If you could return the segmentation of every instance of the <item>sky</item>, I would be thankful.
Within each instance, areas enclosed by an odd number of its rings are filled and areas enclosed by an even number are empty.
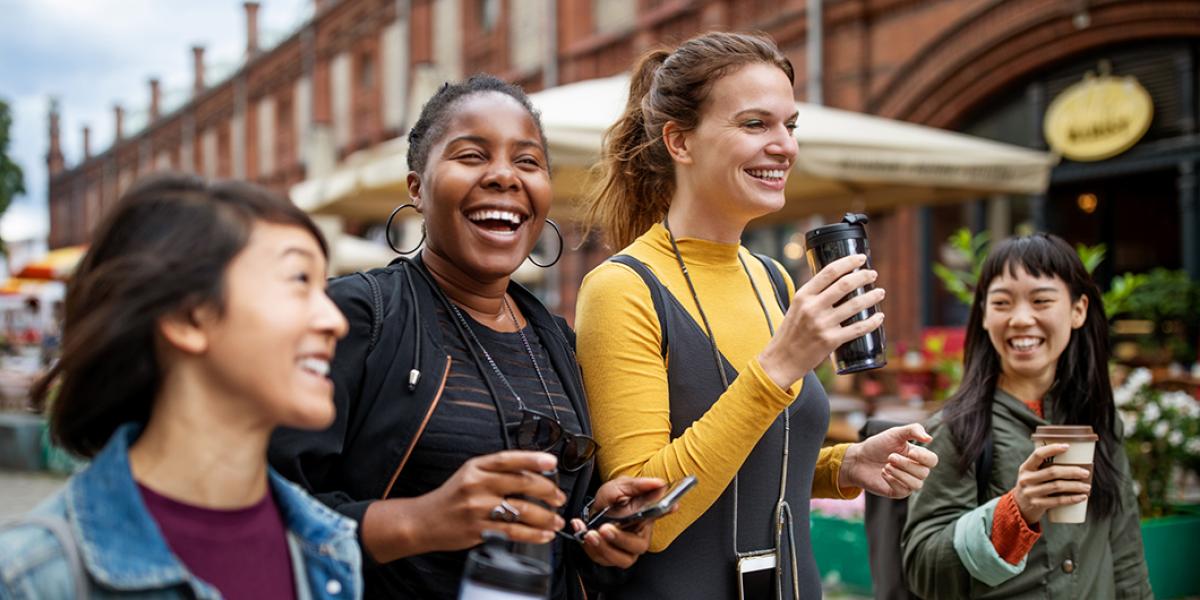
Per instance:
[[[0,220],[0,237],[11,241],[45,237],[48,230],[46,155],[49,145],[47,108],[51,97],[57,98],[60,106],[60,138],[68,169],[82,159],[82,126],[91,126],[91,152],[98,155],[112,145],[114,129],[113,105],[118,102],[126,109],[124,131],[127,137],[145,125],[149,101],[148,79],[156,76],[162,81],[164,113],[183,104],[189,95],[193,76],[191,46],[204,45],[209,86],[235,71],[245,52],[245,18],[241,0],[0,0],[0,98],[9,104],[14,118],[9,154],[24,169],[26,194],[16,199]],[[306,21],[312,11],[312,0],[260,0],[259,23],[260,48],[275,44]]]

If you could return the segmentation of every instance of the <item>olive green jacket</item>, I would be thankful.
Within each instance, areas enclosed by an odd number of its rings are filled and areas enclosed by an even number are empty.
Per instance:
[[[994,460],[989,482],[989,501],[978,507],[974,465],[960,477],[958,470],[959,453],[939,412],[926,426],[934,438],[929,447],[940,459],[921,490],[911,495],[901,543],[906,581],[910,590],[926,600],[969,598],[1111,599],[1152,598],[1144,555],[1137,502],[1124,451],[1116,459],[1121,476],[1120,507],[1111,517],[1097,520],[1090,513],[1086,524],[1054,524],[1044,517],[1040,523],[1042,535],[1022,563],[1013,567],[999,557],[990,541],[992,513],[999,497],[1015,486],[1018,469],[1035,448],[1030,436],[1038,425],[1049,424],[1014,397],[998,390],[993,405]],[[1122,428],[1118,419],[1118,440]]]

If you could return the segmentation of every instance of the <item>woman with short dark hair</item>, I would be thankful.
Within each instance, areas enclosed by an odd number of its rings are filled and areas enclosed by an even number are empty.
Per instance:
[[[93,460],[64,489],[0,534],[0,597],[81,598],[89,595],[182,598],[341,598],[361,595],[361,560],[352,522],[336,515],[267,467],[266,446],[275,426],[321,428],[333,421],[332,384],[326,375],[337,339],[346,333],[346,321],[325,293],[327,247],[312,220],[286,200],[255,186],[236,182],[211,184],[191,175],[159,175],[135,184],[106,217],[68,287],[61,359],[33,391],[36,400],[45,400],[57,388],[49,407],[50,433],[66,449]]]
[[[332,507],[359,522],[365,555],[374,562],[364,571],[368,597],[426,599],[457,598],[468,550],[481,542],[484,531],[496,530],[548,562],[553,570],[551,598],[589,598],[585,589],[608,585],[648,547],[650,526],[627,532],[608,523],[575,539],[580,524],[565,528],[593,496],[596,510],[662,486],[660,480],[624,478],[603,484],[593,479],[594,443],[573,348],[574,332],[511,276],[529,255],[546,225],[551,203],[548,150],[536,111],[522,89],[485,74],[443,86],[424,106],[408,137],[408,196],[424,223],[424,245],[417,257],[398,259],[387,267],[334,280],[329,292],[350,320],[350,333],[340,344],[332,372],[339,418],[324,432],[280,431],[272,445],[272,462]]]

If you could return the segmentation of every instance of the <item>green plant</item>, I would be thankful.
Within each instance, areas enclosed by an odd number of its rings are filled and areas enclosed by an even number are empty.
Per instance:
[[[947,340],[946,335],[930,335],[924,340],[923,352],[929,358],[932,370],[936,377],[932,392],[932,400],[941,401],[947,399],[954,393],[961,382],[963,373],[963,355],[961,351],[951,352],[946,352]]]
[[[1130,373],[1123,384],[1114,390],[1114,400],[1124,427],[1124,447],[1130,463],[1131,475],[1136,485],[1142,518],[1160,516],[1170,512],[1174,481],[1179,470],[1194,465],[1200,458],[1200,404],[1185,391],[1163,392],[1152,387],[1152,376],[1149,370],[1140,367]]]
[[[1098,266],[1104,259],[1106,255],[1106,244],[1100,244],[1090,247],[1083,244],[1077,244],[1075,248],[1088,273],[1093,273]]]
[[[21,167],[11,160],[8,154],[8,148],[10,140],[11,114],[8,104],[0,99],[0,215],[6,211],[14,197],[25,193],[25,189]],[[7,250],[2,239],[0,239],[0,254],[6,254]]]
[[[1178,270],[1174,271],[1163,268],[1159,268],[1141,276],[1141,282],[1125,298],[1121,312],[1134,318],[1152,321],[1156,324],[1155,331],[1147,342],[1157,348],[1167,348],[1171,359],[1188,365],[1198,358],[1193,342],[1200,336],[1200,283],[1193,282],[1185,271]]]
[[[987,255],[987,247],[989,243],[989,236],[987,232],[972,234],[968,228],[960,228],[949,237],[947,242],[953,250],[959,254],[968,270],[957,269],[938,263],[933,264],[933,272],[943,283],[948,291],[964,304],[970,306],[973,300],[974,288],[978,281],[982,265]]]

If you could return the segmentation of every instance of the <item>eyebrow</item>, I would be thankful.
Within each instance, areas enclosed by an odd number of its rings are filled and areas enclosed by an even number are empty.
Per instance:
[[[289,246],[280,253],[281,259],[291,255],[297,255],[311,261],[316,261],[316,255],[310,250],[296,246]]]
[[[455,144],[460,142],[473,143],[483,146],[489,146],[490,142],[486,137],[468,134],[455,137],[447,142],[446,147],[449,148]],[[538,141],[527,139],[523,139],[516,142],[518,148],[532,147],[544,152],[544,146]]]
[[[1058,293],[1061,291],[1057,288],[1048,286],[1043,286],[1031,290],[1031,293]],[[998,293],[1002,293],[1010,295],[1014,293],[1006,288],[1001,287],[1001,288],[990,289],[988,292],[989,295]]]
[[[759,108],[751,108],[740,111],[734,115],[734,119],[744,116],[752,115],[767,116],[771,116],[774,114],[765,109]],[[786,120],[790,121],[798,119],[799,112],[795,111]]]

